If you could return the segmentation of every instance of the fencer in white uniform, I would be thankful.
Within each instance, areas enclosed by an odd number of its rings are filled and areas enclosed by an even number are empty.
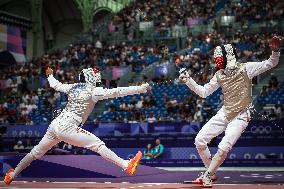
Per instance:
[[[189,87],[194,92],[201,97],[205,98],[221,87],[224,98],[224,105],[200,130],[195,139],[195,144],[199,154],[207,170],[206,172],[192,182],[195,184],[203,184],[204,187],[212,187],[212,183],[216,178],[215,174],[217,170],[226,158],[228,153],[246,128],[250,120],[251,94],[251,82],[252,78],[274,67],[278,64],[280,55],[279,48],[272,48],[272,54],[269,59],[261,62],[253,62],[241,63],[237,62],[235,50],[231,44],[225,44],[227,45],[217,46],[214,51],[214,61],[218,69],[219,69],[208,83],[203,86],[198,85],[190,76],[186,69],[181,69],[179,79]],[[211,154],[207,145],[213,138],[219,135],[225,131],[225,135],[218,146],[218,150],[212,159]]]
[[[101,82],[101,73],[95,68],[83,69],[79,76],[80,83],[70,84],[63,84],[54,78],[52,69],[48,68],[46,72],[50,86],[57,91],[68,94],[68,102],[64,110],[60,113],[58,117],[53,120],[49,126],[46,133],[42,139],[20,162],[14,170],[10,170],[5,179],[6,184],[10,184],[20,172],[30,165],[32,161],[40,158],[55,145],[60,142],[63,141],[72,145],[85,148],[98,153],[105,159],[117,165],[131,175],[134,170],[130,166],[138,166],[136,165],[130,165],[131,161],[122,159],[104,145],[106,144],[93,134],[81,128],[81,127],[85,122],[92,111],[97,101],[112,98],[143,93],[146,93],[150,88],[148,83],[139,86],[121,87],[110,89],[96,86]]]

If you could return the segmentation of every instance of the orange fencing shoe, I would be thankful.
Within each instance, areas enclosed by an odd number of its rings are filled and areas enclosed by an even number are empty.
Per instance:
[[[11,174],[12,173],[14,172],[14,169],[11,168],[6,174],[4,179],[4,183],[7,185],[9,185],[13,180]]]
[[[129,164],[128,162],[128,166],[125,170],[125,172],[129,174],[131,176],[135,173],[136,169],[139,164],[141,159],[142,159],[142,152],[140,151],[138,151],[134,158],[130,159]]]

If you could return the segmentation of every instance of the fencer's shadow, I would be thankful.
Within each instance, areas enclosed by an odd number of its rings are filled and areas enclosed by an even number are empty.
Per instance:
[[[182,184],[184,185],[180,188],[186,188],[199,189],[204,187],[202,185],[198,185],[192,184],[192,181],[184,181]]]
[[[201,185],[195,185],[185,184],[181,187],[179,188],[185,188],[196,189],[200,189],[204,187]]]

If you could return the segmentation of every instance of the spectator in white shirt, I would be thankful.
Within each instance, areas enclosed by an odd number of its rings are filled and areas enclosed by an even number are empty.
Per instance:
[[[154,113],[152,112],[151,111],[150,116],[151,117],[147,118],[147,122],[149,123],[153,123],[157,121],[158,120],[154,117]]]
[[[141,95],[140,100],[137,101],[136,106],[137,109],[141,109],[143,106],[143,95],[142,97]]]

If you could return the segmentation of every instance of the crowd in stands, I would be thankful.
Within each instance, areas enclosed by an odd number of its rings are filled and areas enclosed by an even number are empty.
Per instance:
[[[175,82],[169,83],[164,83],[172,78],[161,77],[157,78],[148,79],[148,82],[161,83],[161,85],[155,85],[150,95],[134,96],[130,98],[124,98],[112,101],[106,105],[107,110],[99,118],[100,121],[116,121],[129,122],[146,121],[150,123],[160,121],[197,121],[206,122],[222,105],[222,96],[220,90],[219,90],[205,100],[200,98],[189,91],[186,86],[179,85]],[[268,45],[268,40],[271,39],[272,34],[260,34],[246,35],[241,33],[237,33],[230,37],[227,37],[221,34],[213,33],[210,34],[202,35],[195,37],[188,37],[188,47],[184,52],[179,55],[180,66],[188,68],[193,79],[200,84],[205,84],[211,79],[215,71],[215,66],[212,61],[213,51],[214,47],[220,44],[231,43],[237,48],[237,56],[239,62],[261,61],[267,59],[271,55],[271,51]],[[275,88],[278,81],[272,78],[270,82],[271,88]],[[277,118],[281,118],[281,116],[277,114]],[[147,82],[147,77],[143,79]],[[187,94],[184,96],[180,94]]]
[[[197,24],[206,23],[208,19],[214,17],[215,13],[215,7],[218,1],[216,0],[202,0],[198,1],[194,0],[150,0],[146,1],[142,0],[136,0],[113,17],[109,24],[108,29],[110,33],[114,32],[118,30],[123,30],[124,34],[130,39],[133,38],[134,33],[137,27],[139,22],[146,22],[153,21],[155,32],[160,34],[163,36],[169,36],[171,28],[176,25],[192,27]]]
[[[156,61],[162,60],[175,50],[175,47],[171,48],[163,44],[157,44],[153,46],[141,45],[130,45],[123,43],[116,45],[107,45],[98,40],[93,44],[81,44],[71,45],[64,50],[49,53],[22,65],[16,65],[0,71],[0,125],[17,124],[49,124],[59,108],[64,107],[67,101],[66,96],[49,88],[45,74],[45,69],[50,65],[55,71],[55,77],[63,83],[76,83],[78,73],[84,68],[97,66],[101,70],[106,70],[114,66],[123,67],[129,66],[134,72],[139,73],[146,67]],[[192,122],[199,121],[203,123],[207,121],[221,108],[223,97],[219,90],[206,99],[202,99],[193,93],[184,85],[166,76],[143,79],[152,84],[153,88],[150,94],[136,95],[111,100],[107,102],[105,111],[96,118],[91,118],[87,121],[118,122],[126,122],[130,123],[145,122],[151,123],[167,121],[182,122]],[[206,23],[215,17],[218,0],[146,0],[137,0],[112,17],[108,24],[108,30],[111,34],[121,30],[130,41],[134,36],[139,22],[153,21],[156,36],[170,36],[170,29],[177,25],[191,28],[198,24]],[[215,71],[212,57],[214,46],[226,43],[232,43],[237,49],[237,55],[239,62],[260,61],[268,58],[271,52],[267,42],[275,34],[270,33],[252,34],[247,34],[236,32],[231,36],[226,36],[222,34],[213,32],[208,34],[203,34],[193,37],[187,37],[187,48],[179,54],[178,58],[181,62],[180,66],[188,68],[193,79],[200,84],[205,84],[211,79]],[[226,4],[227,10],[226,15],[236,15],[236,22],[247,20],[251,22],[279,20],[284,17],[284,1],[276,0],[265,1],[259,0],[231,0]],[[273,74],[267,85],[263,87],[259,95],[257,103],[264,106],[261,119],[267,120],[284,119],[284,82],[279,80]],[[144,159],[158,158],[165,151],[157,138],[154,149],[149,143],[144,152]],[[55,146],[50,153],[59,154],[83,154],[87,152],[79,150],[68,144],[61,146]],[[23,152],[31,149],[33,145],[31,140],[15,142],[14,151]],[[174,64],[175,59],[169,62]]]
[[[225,7],[225,15],[235,16],[235,22],[239,22],[249,24],[260,21],[265,21],[271,25],[276,24],[272,22],[278,23],[284,16],[284,2],[277,0],[266,1],[258,0],[231,0],[227,1],[217,0],[203,0],[199,1],[193,0],[150,0],[146,1],[142,0],[136,0],[117,14],[109,21],[108,28],[109,33],[114,33],[117,31],[122,31],[129,40],[133,39],[134,35],[137,35],[137,31],[139,27],[139,22],[148,22],[153,21],[154,33],[156,37],[171,37],[175,26],[184,26],[191,28],[196,25],[209,23],[213,20],[215,29],[219,27],[215,17],[216,14],[220,8]]]
[[[1,91],[0,112],[0,123],[24,123],[28,124],[41,123],[48,123],[52,117],[52,111],[62,104],[60,103],[67,99],[59,93],[49,88],[46,78],[44,74],[47,67],[50,66],[55,70],[55,75],[57,79],[64,83],[74,83],[80,70],[87,67],[98,67],[102,70],[105,70],[113,66],[117,66],[121,67],[126,66],[130,66],[132,71],[139,72],[146,66],[164,56],[164,50],[160,46],[154,47],[147,47],[142,45],[130,46],[125,44],[117,45],[105,46],[98,40],[94,45],[88,44],[71,45],[66,49],[62,51],[57,51],[52,53],[46,54],[39,58],[26,63],[23,65],[16,65],[0,71],[1,75],[0,82]],[[32,119],[41,115],[41,119]]]
[[[180,122],[205,121],[212,116],[213,108],[209,101],[204,100],[199,98],[195,95],[191,94],[188,88],[184,85],[180,85],[176,81],[164,83],[165,80],[169,80],[169,78],[161,77],[163,78],[154,78],[150,83],[154,84],[151,94],[141,95],[135,95],[130,98],[129,97],[116,99],[112,100],[108,103],[106,105],[107,110],[103,114],[98,117],[99,121],[113,121],[134,123],[141,122],[146,122],[151,123],[169,121],[176,122]],[[219,104],[219,99],[214,103]],[[217,95],[219,96],[219,92]]]
[[[28,139],[24,145],[23,142],[20,140],[15,144],[13,148],[14,152],[22,152],[31,150],[33,147],[33,146],[30,139]]]
[[[65,96],[49,88],[44,71],[47,66],[55,68],[55,75],[62,83],[72,83],[76,81],[76,76],[83,67],[96,66],[103,70],[111,66],[123,66],[132,65],[133,71],[135,71],[137,66],[141,65],[148,66],[144,58],[149,54],[157,58],[152,60],[153,61],[163,58],[163,51],[158,48],[122,45],[110,46],[105,47],[98,41],[93,45],[72,45],[64,51],[59,51],[44,55],[38,59],[22,65],[13,66],[7,69],[1,71],[1,87],[0,120],[3,123],[21,123],[32,124],[41,123],[48,124],[52,118],[53,112],[56,108],[64,106],[67,100]],[[214,111],[217,111],[222,101],[222,97],[218,91],[212,98],[202,100],[195,95],[190,94],[185,87],[180,90],[187,93],[187,96],[181,96],[175,93],[177,91],[173,86],[177,83],[167,84],[154,87],[152,94],[144,96],[136,96],[126,101],[122,101],[118,104],[108,103],[105,115],[114,112],[122,112],[118,115],[113,114],[111,117],[104,118],[98,117],[102,121],[125,121],[129,122],[144,121],[152,122],[161,121],[205,121],[209,119]],[[181,63],[180,65],[189,69],[193,78],[200,84],[205,84],[214,75],[214,65],[212,61],[213,48],[221,43],[232,43],[236,46],[240,62],[253,61],[259,61],[268,58],[271,52],[267,43],[272,34],[265,34],[245,35],[241,33],[237,33],[230,37],[225,37],[223,34],[211,33],[193,37],[188,37],[188,45],[186,50],[179,56]],[[149,78],[148,82],[161,83],[171,78],[164,77],[159,78]],[[269,85],[273,88],[277,86],[277,81],[271,80]],[[169,89],[170,93],[166,91],[167,85],[170,85]]]
[[[228,9],[228,10],[225,15],[231,15],[236,16],[236,22],[242,22],[245,20],[257,22],[260,21],[267,21],[278,20],[282,18],[284,18],[284,5],[283,1],[275,0],[264,1],[262,0],[231,0],[226,5]]]
[[[267,119],[272,120],[284,118],[284,108],[283,104],[284,100],[284,94],[283,96],[284,90],[284,81],[281,83],[275,75],[271,74],[271,76],[268,82],[268,85],[264,85],[261,90],[260,93],[258,102],[264,105],[263,109],[261,112],[261,119]]]
[[[84,67],[92,66],[96,66],[103,70],[107,67],[112,66],[123,66],[132,65],[135,72],[137,65],[147,65],[145,58],[148,54],[157,57],[154,61],[163,57],[163,51],[158,48],[149,48],[138,46],[132,47],[124,44],[120,45],[104,47],[98,40],[95,45],[72,45],[66,50],[44,55],[38,59],[25,64],[14,66],[2,71],[1,78],[1,89],[0,120],[4,123],[24,123],[28,124],[41,123],[48,123],[52,118],[52,113],[54,109],[64,105],[67,99],[59,93],[49,88],[44,73],[44,69],[48,66],[54,67],[56,77],[63,83],[71,83],[75,82],[77,73]],[[141,96],[114,106],[110,104],[105,113],[118,111],[125,112],[132,112],[132,114],[119,115],[105,121],[147,121],[151,122],[169,120],[186,120],[190,121],[195,120],[206,121],[211,115],[212,108],[215,112],[219,107],[218,103],[222,102],[222,97],[219,92],[213,99],[205,100],[201,100],[194,95],[190,95],[177,98],[165,93],[159,91],[159,96]],[[212,61],[212,55],[214,47],[219,44],[231,42],[236,46],[240,62],[253,61],[258,61],[268,58],[271,52],[267,44],[272,34],[265,34],[245,35],[241,33],[237,33],[230,37],[226,37],[222,34],[212,33],[193,37],[188,37],[188,44],[187,48],[180,56],[181,66],[187,67],[191,72],[192,77],[200,84],[206,83],[212,76],[214,72],[214,65]],[[155,108],[157,105],[157,98],[163,99],[163,105],[160,110],[160,113],[156,113]],[[165,77],[149,79],[156,83],[162,82],[170,79]],[[277,81],[272,80],[270,84],[272,88],[276,86]],[[213,100],[218,101],[212,105]],[[41,119],[36,119],[40,115]]]

